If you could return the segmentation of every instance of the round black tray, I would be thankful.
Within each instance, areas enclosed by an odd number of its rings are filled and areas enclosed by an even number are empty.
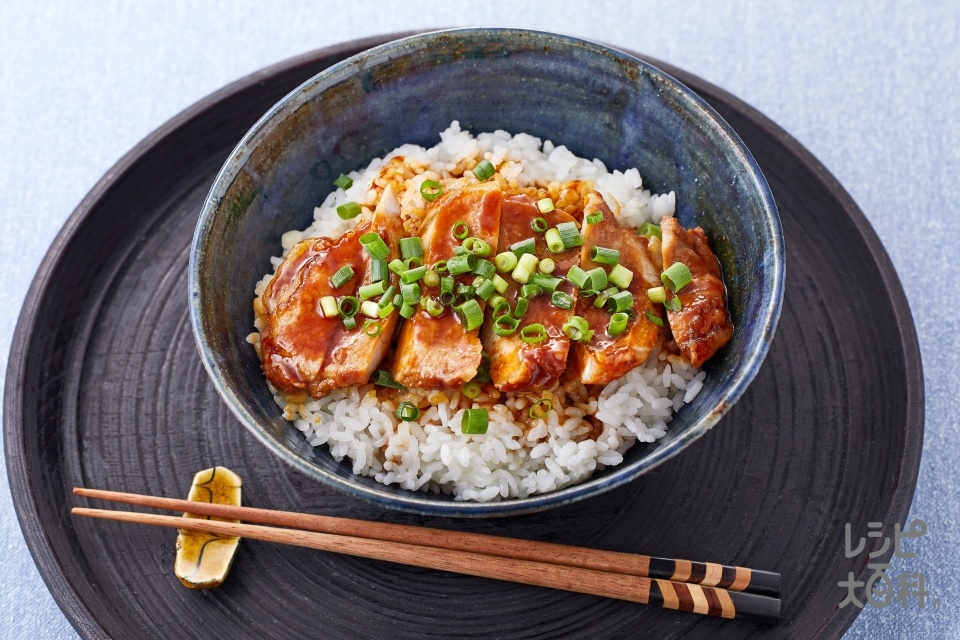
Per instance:
[[[45,582],[82,637],[155,638],[566,637],[837,637],[860,610],[838,607],[846,592],[836,584],[852,571],[864,580],[866,557],[844,558],[844,523],[864,532],[867,521],[902,522],[908,511],[919,467],[923,422],[923,388],[918,344],[904,294],[882,245],[849,195],[807,151],[763,115],[718,88],[667,64],[651,61],[698,92],[732,125],[753,152],[772,188],[782,217],[788,264],[785,301],[776,339],[754,384],[720,424],[683,453],[627,486],[587,501],[534,515],[494,520],[441,520],[379,510],[311,482],[268,454],[221,404],[195,350],[186,303],[187,254],[197,215],[217,170],[242,134],[279,98],[328,65],[401,34],[337,45],[281,63],[230,85],[171,120],[124,157],[80,204],[51,247],[30,289],[13,341],[4,400],[5,444],[10,485],[24,535]],[[196,469],[224,464],[243,476],[245,504],[492,533],[610,549],[743,565],[783,573],[783,619],[777,626],[722,620],[615,601],[244,540],[227,584],[207,592],[186,591],[173,576],[174,534],[168,530],[70,517],[71,487],[80,485],[159,495],[185,496]]]

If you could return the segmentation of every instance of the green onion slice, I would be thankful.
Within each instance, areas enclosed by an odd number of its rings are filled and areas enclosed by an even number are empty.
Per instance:
[[[476,261],[476,265],[472,271],[477,275],[489,279],[494,277],[497,272],[496,266],[491,261],[481,258]]]
[[[352,330],[357,328],[357,322],[355,317],[344,317],[343,322],[344,328],[348,330]]]
[[[443,314],[444,310],[443,305],[437,300],[431,297],[426,299],[426,309],[430,316],[434,317],[438,317]]]
[[[531,223],[531,228],[537,233],[543,234],[548,228],[548,224],[546,220],[542,217],[536,217]],[[552,201],[545,199],[549,202],[551,202],[551,206],[549,210],[552,210]]]
[[[553,273],[556,267],[556,262],[551,258],[548,257],[541,259],[538,265],[538,270],[542,273],[547,275]]]
[[[551,212],[555,210],[555,204],[551,198],[547,197],[547,198],[540,199],[537,203],[538,210],[542,213],[547,213]],[[543,231],[537,231],[541,233],[546,230],[545,227]]]
[[[647,296],[650,302],[657,303],[662,303],[666,301],[666,292],[665,288],[661,286],[647,289]]]
[[[556,228],[550,228],[545,234],[544,239],[547,245],[548,250],[553,253],[559,253],[564,251],[565,249],[559,230]]]
[[[682,304],[678,296],[674,296],[664,301],[664,306],[667,310],[675,312],[682,310]]]
[[[381,280],[381,281],[361,286],[358,290],[358,293],[361,300],[367,300],[374,297],[383,295],[386,291],[385,282]]]
[[[593,304],[594,308],[602,309],[605,305],[609,297],[610,297],[608,293],[604,292],[598,292]]]
[[[463,240],[462,245],[467,252],[478,257],[487,257],[491,252],[491,248],[490,244],[480,238],[471,236]]]
[[[495,257],[495,266],[500,273],[511,271],[516,267],[518,260],[517,255],[511,251],[507,251],[499,254]]]
[[[389,255],[389,248],[377,232],[370,232],[360,236],[360,243],[366,250],[371,257],[375,259],[386,259]]]
[[[687,265],[681,262],[675,262],[665,269],[661,275],[661,281],[675,293],[680,291],[692,281],[692,275]]]
[[[413,257],[407,258],[404,262],[405,270],[408,270],[423,266],[425,266],[421,257]]]
[[[437,181],[427,179],[422,182],[420,188],[420,195],[428,202],[432,202],[442,194],[443,190],[442,186]]]
[[[381,308],[376,304],[377,312],[377,316],[382,319],[389,317],[397,307],[392,303]]]
[[[579,289],[583,289],[589,285],[591,280],[591,276],[579,266],[573,265],[567,272],[566,277],[571,283]]]
[[[380,298],[378,304],[381,308],[387,306],[392,300],[397,291],[396,286],[394,285],[390,285],[383,294]]]
[[[384,308],[390,307],[392,311],[393,306],[391,305],[381,308],[378,303],[371,300],[365,300],[360,305],[359,312],[364,315],[371,318],[378,318],[381,311]]]
[[[340,315],[337,300],[334,296],[323,296],[320,301],[321,310],[324,316],[329,318],[332,317],[337,317]]]
[[[399,314],[403,318],[407,319],[411,318],[415,314],[418,307],[416,305],[412,305],[405,302],[403,302],[400,307]]]
[[[608,311],[612,313],[623,312],[633,308],[634,300],[632,293],[628,291],[621,291],[610,296],[606,305]]]
[[[344,265],[330,278],[329,282],[332,287],[336,289],[343,285],[354,277],[354,273],[353,268],[349,265]]]
[[[634,276],[633,272],[620,264],[616,264],[611,270],[608,275],[608,281],[622,289],[626,289],[630,284]]]
[[[376,385],[390,387],[396,389],[405,389],[402,385],[396,381],[388,371],[384,370],[376,370],[370,380]]]
[[[410,284],[421,280],[425,276],[427,269],[424,265],[404,271],[401,275],[401,282],[404,284]]]
[[[469,299],[460,304],[456,309],[457,313],[466,331],[471,331],[478,328],[483,322],[483,312],[478,302],[474,299]]]
[[[410,283],[408,284],[401,284],[400,289],[403,303],[410,305],[414,305],[418,304],[421,298],[421,290],[419,284],[415,283]]]
[[[436,270],[432,269],[428,269],[425,273],[423,279],[424,285],[430,287],[435,287],[439,285],[440,281],[440,276]]]
[[[659,327],[663,327],[663,320],[657,315],[652,311],[649,310],[645,312],[646,318],[655,325]]]
[[[580,316],[573,316],[562,326],[562,332],[572,340],[580,342],[589,329],[589,325],[586,319]]]
[[[395,416],[402,421],[407,422],[411,422],[417,420],[420,414],[418,407],[409,401],[406,401],[399,404],[395,412]]]
[[[529,299],[521,297],[517,301],[512,313],[515,318],[519,319],[523,318],[526,314],[528,310],[530,303]]]
[[[338,215],[341,219],[346,220],[354,218],[361,213],[361,208],[358,203],[351,201],[340,205],[336,209]]]
[[[586,218],[586,224],[596,224],[600,223],[603,219],[603,214],[601,211],[597,211],[588,215]]]
[[[475,409],[465,409],[461,424],[461,431],[463,434],[476,435],[481,435],[487,432],[489,424],[489,417],[488,410],[484,408],[479,408]]]
[[[480,286],[476,288],[476,294],[481,300],[486,301],[492,296],[496,289],[494,283],[490,280],[485,280]]]
[[[502,294],[506,291],[509,286],[508,282],[498,274],[494,274],[491,279],[497,292]]]
[[[482,182],[491,178],[495,174],[495,169],[492,163],[488,160],[484,159],[477,164],[473,170],[474,175]]]
[[[379,337],[382,333],[382,326],[380,322],[370,319],[369,319],[364,322],[363,329],[364,334],[370,337]]]
[[[389,275],[389,269],[386,260],[382,259],[375,259],[370,261],[370,278],[371,282],[379,282],[387,279]]]
[[[477,398],[481,394],[482,390],[481,385],[477,382],[470,381],[462,386],[461,393],[471,400]]]
[[[401,257],[404,260],[415,257],[421,258],[424,254],[420,237],[413,236],[413,237],[400,238],[399,246]]]
[[[520,257],[516,266],[510,276],[517,282],[522,284],[526,284],[537,268],[539,261],[537,257],[531,253],[523,253]]]
[[[536,240],[532,237],[515,243],[510,246],[509,249],[518,259],[525,254],[536,254]]]
[[[597,267],[586,272],[590,279],[588,288],[601,291],[607,288],[607,275],[605,271],[602,267]]]
[[[448,273],[452,276],[456,276],[472,272],[476,265],[477,258],[471,255],[462,255],[460,256],[454,256],[447,260],[447,267]]]
[[[564,310],[568,310],[572,308],[574,302],[573,298],[570,294],[560,291],[554,291],[551,297],[551,303],[556,307]]]
[[[563,279],[539,273],[532,273],[528,281],[529,283],[538,285],[545,292],[554,292],[563,283]]]
[[[339,315],[343,317],[352,317],[356,315],[360,308],[360,302],[355,296],[345,296],[339,299],[338,304]]]
[[[542,292],[541,286],[534,284],[524,284],[520,289],[520,296],[523,298],[533,298],[539,296]]]
[[[538,402],[532,405],[527,413],[531,419],[541,419],[545,418],[552,408],[552,400],[548,398],[541,398]]]
[[[452,230],[452,234],[456,239],[461,240],[466,239],[469,235],[469,226],[463,221],[458,221],[453,225]]]
[[[594,246],[591,250],[590,255],[590,259],[598,264],[611,265],[618,265],[620,258],[620,254],[618,250],[599,246]]]
[[[626,329],[629,317],[626,313],[619,312],[612,315],[608,327],[607,332],[612,338],[623,334]]]
[[[516,330],[519,325],[520,320],[508,314],[504,314],[495,318],[493,325],[493,330],[496,335],[502,337],[512,335]]]
[[[334,181],[334,185],[339,188],[345,190],[350,188],[353,184],[353,180],[348,176],[342,173],[341,173],[339,177]]]
[[[534,344],[540,343],[546,340],[549,337],[543,324],[537,323],[528,325],[522,328],[520,332],[521,338],[525,343]]]
[[[574,222],[564,222],[559,224],[555,227],[558,231],[562,242],[565,249],[568,249],[583,245],[583,240],[578,228]]]
[[[393,260],[388,263],[388,269],[393,272],[399,274],[406,270],[407,268],[403,261],[398,258]]]
[[[639,228],[638,233],[642,236],[650,237],[651,236],[655,236],[662,239],[662,235],[660,226],[648,222],[644,222]]]

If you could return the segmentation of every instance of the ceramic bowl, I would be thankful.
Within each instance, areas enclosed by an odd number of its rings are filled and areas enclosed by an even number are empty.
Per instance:
[[[220,395],[239,419],[270,451],[315,480],[384,507],[432,515],[485,516],[531,512],[587,498],[629,482],[684,449],[718,422],[756,375],[771,342],[781,309],[784,275],[783,237],[773,197],[754,159],[733,130],[704,101],[672,77],[636,58],[600,44],[554,34],[514,29],[484,28],[425,33],[376,47],[322,71],[280,101],[243,138],[221,169],[201,212],[190,255],[189,288],[192,324],[202,359]],[[684,226],[703,226],[723,266],[735,332],[732,342],[707,363],[707,384],[693,402],[680,409],[661,441],[631,447],[620,466],[605,469],[583,483],[548,494],[484,503],[456,501],[448,496],[406,490],[354,474],[347,461],[338,464],[323,445],[314,449],[291,423],[284,420],[267,387],[255,350],[244,339],[253,329],[252,299],[256,282],[271,269],[270,257],[279,254],[281,233],[310,225],[314,208],[325,199],[339,173],[358,169],[404,143],[433,146],[453,119],[474,133],[502,129],[514,133],[524,132],[568,146],[578,156],[601,159],[611,169],[639,168],[648,189],[677,192],[677,216]]]

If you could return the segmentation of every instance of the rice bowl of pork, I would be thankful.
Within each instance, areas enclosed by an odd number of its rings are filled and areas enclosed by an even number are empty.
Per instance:
[[[191,318],[201,357],[220,395],[239,419],[272,452],[316,480],[378,505],[431,515],[484,516],[530,512],[582,499],[628,482],[677,453],[717,423],[753,379],[769,347],[780,312],[785,264],[780,226],[772,195],[752,156],[729,126],[702,100],[672,78],[640,60],[601,45],[547,33],[507,29],[464,29],[420,35],[379,46],[323,71],[287,96],[260,120],[234,150],[219,174],[201,213],[191,252],[189,276]],[[434,149],[455,121],[458,130],[479,133],[523,134],[551,153],[562,146],[574,157],[596,162],[616,175],[637,167],[643,182],[629,174],[634,187],[657,194],[644,211],[668,206],[684,226],[704,228],[722,265],[734,327],[733,340],[705,365],[703,388],[680,407],[656,441],[627,448],[618,464],[603,465],[581,481],[552,491],[493,501],[459,500],[442,492],[414,491],[355,473],[353,459],[336,459],[328,447],[311,444],[312,435],[288,421],[264,378],[257,353],[246,340],[254,324],[251,298],[289,231],[315,225],[314,211],[332,197],[336,177],[359,171],[403,145]],[[673,193],[670,203],[657,200]]]

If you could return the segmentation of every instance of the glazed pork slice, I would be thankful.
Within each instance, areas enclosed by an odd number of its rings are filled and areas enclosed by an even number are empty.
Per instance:
[[[638,235],[635,231],[622,227],[599,193],[593,192],[587,196],[584,209],[586,216],[598,211],[603,214],[603,220],[595,224],[585,224],[582,229],[583,243],[581,254],[581,268],[586,271],[601,266],[590,260],[591,250],[597,246],[619,250],[621,265],[630,270],[634,275],[627,290],[633,294],[633,314],[625,332],[615,337],[609,335],[608,330],[611,314],[605,310],[594,308],[594,298],[579,298],[575,312],[587,320],[591,330],[595,332],[593,339],[587,344],[576,343],[571,347],[571,371],[586,384],[606,384],[622,376],[632,369],[643,364],[662,337],[662,329],[647,318],[648,312],[662,319],[662,311],[650,302],[646,290],[660,285],[659,274],[648,252],[647,239]]]
[[[661,222],[663,266],[666,271],[673,263],[681,262],[689,268],[693,280],[677,294],[681,303],[681,311],[666,311],[669,325],[681,353],[693,366],[699,367],[731,339],[733,328],[726,306],[726,290],[722,278],[719,262],[711,250],[705,234],[700,227],[685,231],[674,217],[666,216]]]
[[[385,355],[400,320],[397,312],[380,321],[382,331],[375,338],[365,334],[363,327],[364,317],[357,315],[358,329],[346,330],[340,317],[326,318],[320,310],[320,299],[325,296],[341,297],[356,294],[358,288],[370,281],[371,258],[360,242],[360,237],[371,231],[378,233],[391,251],[388,260],[399,257],[398,242],[403,233],[398,202],[391,189],[386,188],[371,218],[338,238],[315,238],[303,240],[291,249],[254,308],[265,324],[260,336],[262,366],[266,376],[275,387],[287,394],[307,393],[317,399],[337,388],[364,384]],[[329,279],[346,264],[354,270],[354,277],[340,287],[334,288]],[[396,276],[391,273],[392,283],[396,283]]]
[[[435,389],[459,386],[475,377],[482,358],[482,346],[478,335],[479,328],[467,331],[451,308],[446,308],[440,316],[434,318],[421,308],[413,316],[402,323],[394,354],[393,377],[403,386],[425,389]],[[466,224],[469,236],[479,238],[490,244],[492,256],[497,252],[502,196],[498,183],[492,181],[445,192],[431,204],[421,227],[420,235],[424,253],[423,263],[430,266],[454,256],[454,248],[462,242],[454,237],[454,228],[460,221]],[[439,289],[422,286],[423,296],[437,297]],[[472,282],[475,276],[471,273],[457,278],[457,282]]]
[[[541,343],[529,344],[522,340],[518,331],[508,336],[497,336],[493,329],[493,316],[489,312],[481,333],[482,345],[491,358],[490,375],[493,383],[500,391],[529,391],[548,388],[557,383],[566,367],[570,341],[561,329],[574,313],[573,309],[563,310],[551,304],[551,295],[545,294],[531,299],[527,310],[521,321],[520,327],[538,323],[545,327],[548,338]],[[548,256],[557,263],[552,276],[564,277],[571,266],[580,264],[580,248],[574,248],[552,255],[547,249],[543,234],[535,232],[530,224],[541,216],[551,228],[560,223],[575,221],[568,213],[557,210],[541,214],[534,199],[525,195],[514,195],[503,198],[499,242],[502,252],[515,243],[532,237],[536,239],[536,255],[542,258]],[[510,278],[506,278],[510,285],[503,295],[514,310],[521,286]],[[577,289],[565,279],[557,290],[568,293],[576,300]]]

